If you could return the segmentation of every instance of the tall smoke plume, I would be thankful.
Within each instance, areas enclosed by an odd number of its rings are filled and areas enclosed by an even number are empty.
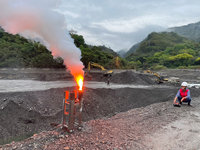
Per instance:
[[[52,51],[53,56],[59,56],[63,58],[65,64],[73,76],[83,75],[83,65],[80,60],[81,54],[80,50],[75,46],[73,41],[70,36],[66,28],[67,27],[64,16],[56,11],[59,0],[0,0],[0,26],[7,32],[14,34],[19,34],[27,38],[31,39],[40,38],[48,49]]]

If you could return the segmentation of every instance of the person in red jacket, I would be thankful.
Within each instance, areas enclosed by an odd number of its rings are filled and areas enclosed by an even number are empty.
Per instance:
[[[174,100],[174,105],[178,106],[176,105],[181,106],[179,105],[183,103],[181,102],[185,102],[188,103],[189,106],[191,102],[190,90],[186,87],[188,86],[187,82],[183,82],[181,85],[181,89],[178,90],[180,91],[178,91]],[[177,101],[178,99],[178,103]]]

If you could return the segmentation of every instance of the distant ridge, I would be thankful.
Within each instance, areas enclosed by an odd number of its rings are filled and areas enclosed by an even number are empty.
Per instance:
[[[169,28],[168,31],[174,32],[180,35],[181,36],[185,37],[191,40],[193,40],[199,42],[200,42],[200,22],[196,22],[198,23],[193,23],[186,25],[178,27]]]

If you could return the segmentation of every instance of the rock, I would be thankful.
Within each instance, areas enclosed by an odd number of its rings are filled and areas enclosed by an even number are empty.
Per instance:
[[[34,149],[37,149],[38,145],[39,144],[34,143]]]
[[[19,103],[20,105],[23,104],[23,101],[19,101],[18,105]]]
[[[70,148],[68,147],[64,147],[64,150],[70,150]]]
[[[62,135],[59,135],[59,138],[64,138],[66,136]]]
[[[168,82],[172,83],[176,83],[180,82],[180,78],[176,77],[170,77],[169,79],[168,77]]]

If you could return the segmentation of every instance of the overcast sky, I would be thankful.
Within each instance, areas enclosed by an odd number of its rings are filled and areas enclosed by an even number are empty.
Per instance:
[[[62,13],[66,16],[67,25],[69,30],[74,29],[80,34],[84,36],[86,43],[94,45],[105,45],[115,50],[128,49],[134,44],[142,40],[150,33],[154,31],[162,31],[170,27],[185,25],[191,23],[200,21],[200,0],[62,0],[62,4],[59,10]]]

